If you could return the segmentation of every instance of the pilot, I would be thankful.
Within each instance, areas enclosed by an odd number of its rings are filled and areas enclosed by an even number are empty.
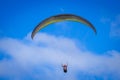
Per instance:
[[[64,73],[67,73],[67,65],[65,64],[63,65],[62,65]]]

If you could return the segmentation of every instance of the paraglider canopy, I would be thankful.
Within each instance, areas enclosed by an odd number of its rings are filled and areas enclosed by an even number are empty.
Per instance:
[[[87,20],[82,17],[76,15],[70,14],[62,14],[58,15],[52,16],[44,20],[37,25],[32,32],[31,37],[33,39],[36,33],[40,30],[48,25],[56,22],[64,21],[68,20],[66,21],[74,21],[82,23],[88,26],[96,33],[97,33],[95,27]]]

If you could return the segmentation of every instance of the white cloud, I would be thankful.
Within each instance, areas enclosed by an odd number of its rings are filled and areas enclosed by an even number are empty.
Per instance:
[[[110,36],[115,37],[120,37],[120,15],[116,16],[115,20],[111,22],[111,30],[110,28],[111,32],[110,30]]]
[[[76,74],[78,74],[81,72],[87,73],[91,75],[100,76],[104,74],[111,74],[115,76],[117,76],[117,78],[115,77],[112,79],[116,80],[118,77],[120,80],[120,77],[117,75],[120,75],[120,68],[119,70],[120,64],[120,52],[114,51],[116,50],[105,52],[107,54],[103,55],[99,55],[89,51],[84,51],[77,47],[76,45],[77,43],[73,40],[67,38],[50,35],[44,33],[40,33],[35,36],[34,40],[31,40],[30,35],[31,34],[26,35],[28,36],[24,38],[26,39],[21,40],[10,38],[6,38],[0,39],[0,49],[12,57],[10,60],[8,60],[4,59],[0,61],[0,76],[6,76],[11,78],[11,80],[15,79],[26,80],[32,79],[37,80],[42,79],[49,80],[47,79],[62,80],[60,79],[67,80],[80,80],[76,78]],[[68,63],[68,67],[69,69],[67,74],[65,74],[63,73],[61,65],[63,63]]]

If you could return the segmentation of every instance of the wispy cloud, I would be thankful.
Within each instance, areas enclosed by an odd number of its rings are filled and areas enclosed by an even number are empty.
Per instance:
[[[49,35],[45,33],[41,33],[37,34],[34,40],[31,40],[30,35],[29,33],[23,40],[21,40],[10,38],[1,38],[0,41],[0,50],[12,57],[9,59],[2,59],[0,62],[0,78],[8,78],[8,80],[12,80],[16,79],[21,80],[36,80],[43,79],[47,80],[51,79],[56,80],[79,80],[79,78],[77,78],[77,74],[81,74],[81,72],[83,72],[87,74],[92,75],[98,76],[102,78],[106,78],[106,80],[110,78],[112,78],[112,80],[118,80],[120,73],[120,68],[119,70],[120,64],[120,52],[114,50],[105,52],[105,54],[103,55],[99,55],[89,51],[80,49],[76,44],[78,44],[73,40],[68,38],[55,36],[53,35]],[[63,73],[61,65],[63,63],[68,63],[68,73],[66,74]],[[109,76],[109,74],[111,74],[114,76]],[[102,75],[104,74],[108,75],[106,76]],[[83,79],[86,80],[86,78]]]
[[[65,11],[64,8],[60,8],[60,11],[63,12]]]
[[[104,17],[101,18],[100,21],[101,22],[104,24],[108,24],[110,27],[110,34],[109,32],[110,37],[120,37],[120,15],[115,16],[112,20],[112,18]]]
[[[100,20],[100,22],[104,23],[105,24],[111,21],[110,20],[110,19],[106,17],[102,17]]]
[[[111,27],[110,36],[115,37],[120,37],[120,15],[117,15],[115,18],[115,20],[111,22]]]

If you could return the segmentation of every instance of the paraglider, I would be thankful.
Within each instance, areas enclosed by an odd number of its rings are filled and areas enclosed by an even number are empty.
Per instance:
[[[94,26],[87,20],[82,17],[76,15],[70,14],[62,14],[58,15],[52,16],[44,20],[37,25],[32,32],[31,37],[33,39],[37,32],[43,28],[49,25],[50,24],[62,21],[73,21],[82,23],[86,25],[91,28],[94,32],[96,35],[97,32]],[[62,65],[64,73],[67,73],[67,65],[65,64],[63,65]]]
[[[65,65],[62,65],[64,73],[67,73],[67,64],[63,64]]]
[[[79,16],[71,14],[62,14],[58,15],[52,16],[44,20],[37,25],[32,32],[31,38],[33,39],[36,33],[40,30],[48,25],[56,22],[65,21],[74,21],[82,23],[90,27],[91,29],[92,27],[92,29],[96,34],[96,30],[94,26],[87,20]]]

